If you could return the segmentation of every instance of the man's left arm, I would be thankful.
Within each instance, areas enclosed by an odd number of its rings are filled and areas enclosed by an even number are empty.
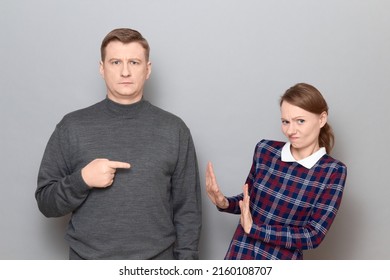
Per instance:
[[[202,219],[201,215],[201,195],[198,166],[195,148],[191,134],[187,127],[180,129],[180,143],[178,160],[175,171],[172,178],[172,190],[173,212],[173,216],[176,233],[176,242],[174,252],[176,259],[199,259],[199,253],[198,248],[200,236]]]

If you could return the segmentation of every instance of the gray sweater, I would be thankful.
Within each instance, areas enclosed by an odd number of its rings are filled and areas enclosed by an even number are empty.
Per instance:
[[[201,227],[201,202],[199,176],[195,149],[189,129],[182,120],[174,115],[156,107],[144,100],[132,105],[117,104],[107,98],[102,101],[87,108],[73,112],[65,116],[56,127],[47,145],[41,164],[38,177],[38,185],[35,195],[40,210],[46,217],[57,217],[72,213],[65,237],[73,251],[82,258],[89,259],[148,259],[157,258],[173,248],[175,259],[198,259],[198,245]],[[113,184],[105,189],[89,189],[81,176],[81,169],[96,157],[131,163],[131,169],[118,169]]]

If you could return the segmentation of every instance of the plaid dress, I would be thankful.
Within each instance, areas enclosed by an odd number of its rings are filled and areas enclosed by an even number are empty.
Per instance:
[[[256,146],[251,169],[246,181],[249,187],[250,207],[253,220],[253,224],[249,234],[245,233],[241,225],[238,225],[224,259],[303,259],[303,250],[316,248],[322,242],[336,215],[341,201],[347,173],[347,168],[343,163],[325,154],[318,160],[312,168],[308,169],[296,162],[285,162],[281,160],[281,152],[285,142],[262,140]],[[240,214],[239,201],[243,199],[243,194],[233,197],[228,197],[229,208],[222,211],[236,214]]]

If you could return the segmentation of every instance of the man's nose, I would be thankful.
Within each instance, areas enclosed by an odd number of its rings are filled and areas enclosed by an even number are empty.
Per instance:
[[[122,69],[121,74],[123,77],[127,77],[131,75],[131,73],[129,65],[125,64],[124,64]]]

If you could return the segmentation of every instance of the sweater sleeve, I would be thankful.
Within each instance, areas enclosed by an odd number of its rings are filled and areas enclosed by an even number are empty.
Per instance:
[[[335,218],[341,202],[344,187],[347,174],[347,170],[344,165],[340,165],[330,176],[330,181],[319,197],[316,203],[309,219],[305,226],[301,227],[277,225],[260,225],[253,223],[249,236],[277,246],[282,246],[291,249],[298,249],[303,250],[316,248],[323,240]]]
[[[176,259],[198,259],[198,246],[201,228],[201,198],[199,177],[199,173],[196,154],[194,144],[190,133],[187,127],[183,127],[180,132],[180,144],[178,161],[172,179],[173,220],[176,230],[176,242],[174,250]]]
[[[72,171],[68,159],[70,155],[69,145],[67,141],[68,137],[60,123],[51,136],[46,147],[41,163],[38,175],[37,186],[35,197],[40,211],[47,217],[59,217],[70,213],[78,207],[85,199],[90,191],[81,176],[81,170]]]

